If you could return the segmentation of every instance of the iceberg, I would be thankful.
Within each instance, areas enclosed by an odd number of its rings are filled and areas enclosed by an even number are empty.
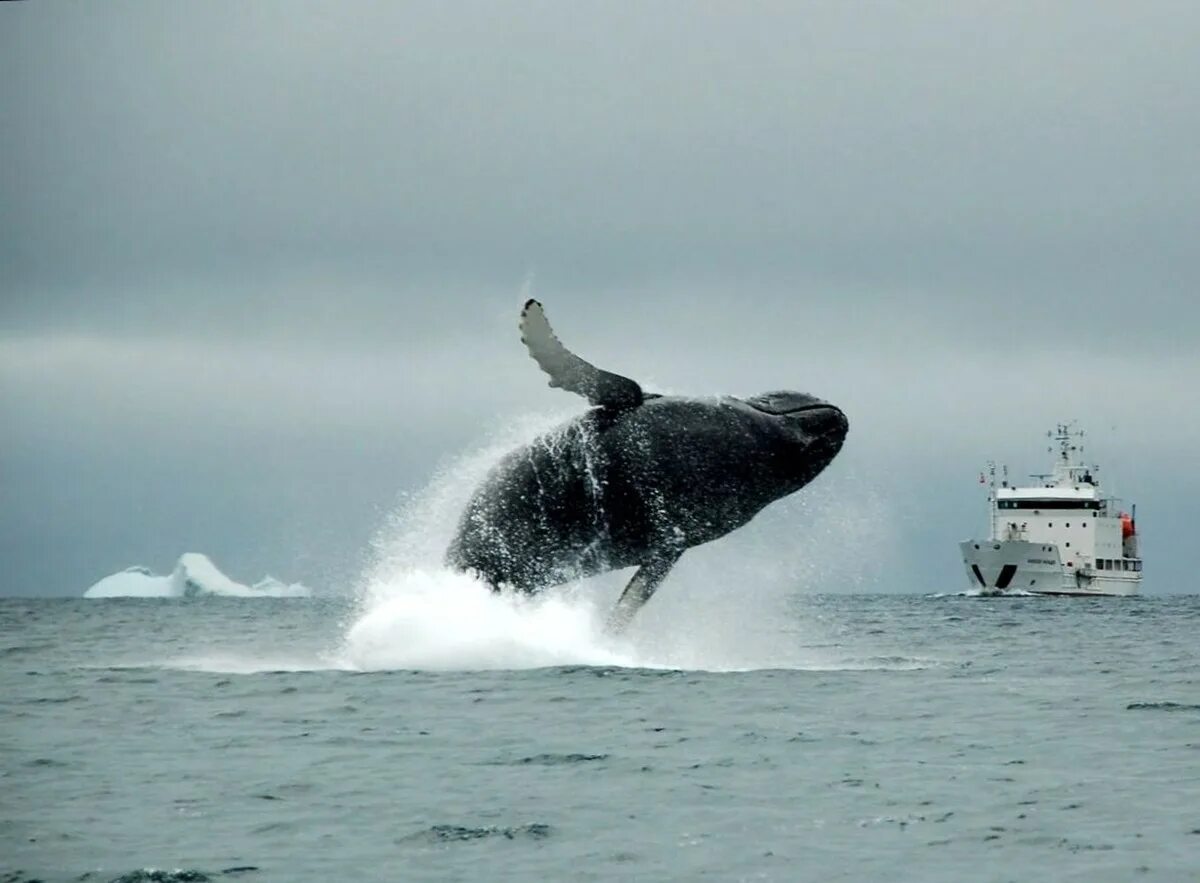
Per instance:
[[[231,579],[218,569],[208,557],[198,553],[187,553],[180,557],[170,578],[178,596],[191,597],[210,595],[241,597],[307,597],[312,593],[301,584],[286,584],[268,575],[253,586],[247,586]]]
[[[172,576],[161,576],[153,574],[147,567],[135,566],[123,571],[103,578],[84,593],[84,598],[139,597],[171,597],[177,594],[173,591]]]
[[[180,557],[170,576],[157,575],[146,567],[136,566],[103,578],[88,589],[83,596],[90,599],[124,597],[185,598],[207,596],[246,597],[310,597],[312,592],[305,586],[298,583],[287,584],[268,575],[250,587],[236,582],[219,570],[207,556],[199,553],[186,553]]]

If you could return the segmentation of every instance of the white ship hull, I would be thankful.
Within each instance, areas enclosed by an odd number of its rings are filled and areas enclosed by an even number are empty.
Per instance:
[[[968,579],[972,587],[990,593],[1016,592],[1053,595],[1102,596],[1126,596],[1138,594],[1141,580],[1141,572],[1097,572],[1064,564],[1056,545],[1019,540],[968,540],[959,544]]]

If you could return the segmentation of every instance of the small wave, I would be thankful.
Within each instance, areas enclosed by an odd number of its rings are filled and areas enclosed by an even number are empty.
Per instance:
[[[594,754],[572,753],[563,754],[549,753],[544,753],[538,755],[523,757],[511,763],[515,765],[551,766],[583,763],[606,760],[610,755],[606,754]]]
[[[119,664],[79,666],[80,670],[98,670],[111,673],[97,677],[97,683],[156,684],[159,679],[155,677],[135,677],[128,674],[150,670],[159,670],[241,675],[278,674],[348,670],[353,668],[336,658],[323,655],[304,657],[277,657],[224,652],[220,653],[193,655],[146,660],[124,661]]]
[[[129,872],[113,879],[109,883],[206,883],[213,879],[207,874],[198,870],[177,869],[173,870],[164,870],[152,868],[145,868]]]
[[[943,665],[944,661],[923,657],[891,656],[873,656],[859,659],[849,659],[839,664],[829,666],[827,670],[856,671],[917,671]]]
[[[68,763],[51,758],[42,757],[26,762],[23,766],[35,768],[65,768],[69,766]]]
[[[257,866],[245,865],[227,868],[216,872],[208,872],[192,869],[181,869],[167,870],[148,867],[128,872],[112,879],[107,883],[208,883],[216,877],[228,877],[235,878],[245,874],[260,871]],[[7,883],[8,878],[0,878],[0,883]],[[84,875],[84,878],[90,879],[92,875]]]
[[[84,697],[78,694],[63,696],[53,696],[37,697],[25,700],[20,704],[33,705],[58,704],[63,704],[83,701]]]
[[[182,657],[149,663],[146,667],[220,674],[253,675],[338,670],[348,670],[352,668],[336,658],[323,656],[301,657],[262,657],[247,655],[222,653],[218,654]]]
[[[1172,701],[1161,701],[1157,702],[1137,702],[1131,703],[1126,706],[1126,710],[1146,710],[1170,712],[1191,711],[1200,711],[1200,704],[1179,703]]]
[[[465,842],[498,837],[509,840],[523,839],[542,840],[552,835],[554,829],[549,825],[542,823],[531,823],[512,827],[491,826],[475,827],[441,824],[432,826],[427,829],[405,837],[402,841],[415,842],[445,843],[452,842]]]
[[[0,648],[0,657],[4,657],[12,655],[18,655],[26,653],[35,653],[49,649],[53,649],[55,645],[49,642],[13,645]],[[0,883],[4,880],[0,877]]]

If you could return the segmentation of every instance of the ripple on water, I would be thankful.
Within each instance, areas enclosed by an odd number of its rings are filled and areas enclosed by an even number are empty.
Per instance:
[[[529,823],[524,825],[510,826],[493,826],[471,827],[458,825],[438,824],[403,838],[399,842],[415,842],[442,843],[465,842],[491,838],[542,840],[552,835],[554,829],[550,825],[542,823]]]
[[[204,883],[213,879],[209,875],[199,870],[185,869],[166,870],[151,868],[145,868],[128,872],[112,879],[109,883]]]
[[[242,875],[259,871],[260,867],[249,865],[228,868],[215,872],[206,872],[194,869],[178,869],[170,870],[151,868],[145,868],[131,871],[109,880],[108,883],[206,883],[220,877],[236,878]],[[93,874],[85,874],[78,880],[87,881],[97,878]],[[9,877],[0,877],[0,883],[10,883]]]
[[[24,765],[28,767],[37,768],[51,767],[54,768],[64,768],[70,765],[68,763],[52,758],[40,757],[26,762]]]
[[[508,763],[516,765],[528,765],[547,766],[566,765],[606,760],[609,756],[608,754],[562,753],[544,753],[536,755],[523,757]]]
[[[36,697],[23,701],[27,705],[39,705],[64,704],[82,701],[84,697],[78,694],[63,696],[54,696]]]

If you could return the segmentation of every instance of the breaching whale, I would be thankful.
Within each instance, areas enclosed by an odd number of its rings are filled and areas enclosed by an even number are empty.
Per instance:
[[[849,424],[841,409],[803,392],[777,391],[742,399],[732,397],[694,398],[645,393],[636,381],[597,368],[565,348],[554,334],[538,301],[528,300],[521,313],[520,332],[530,355],[550,378],[549,385],[582,395],[593,408],[503,457],[469,499],[446,555],[450,567],[474,573],[497,591],[505,588],[531,593],[575,579],[633,566],[638,568],[609,616],[608,629],[620,632],[655,591],[685,550],[719,538],[750,521],[763,507],[804,487],[830,463],[842,446]]]

